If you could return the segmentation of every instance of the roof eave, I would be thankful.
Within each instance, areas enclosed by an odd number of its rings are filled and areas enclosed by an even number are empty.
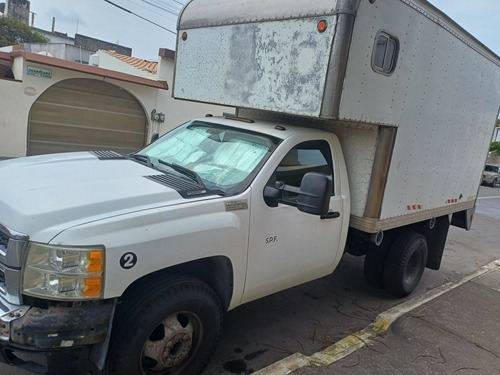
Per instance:
[[[168,90],[168,83],[165,81],[158,81],[119,72],[98,67],[87,65],[37,54],[23,51],[13,51],[9,53],[0,52],[0,58],[3,59],[8,56],[12,59],[21,56],[28,62],[40,64],[93,75],[104,78],[108,78],[155,88],[159,89]]]

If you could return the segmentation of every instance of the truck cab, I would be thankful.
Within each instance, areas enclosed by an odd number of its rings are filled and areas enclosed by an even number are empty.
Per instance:
[[[331,273],[340,261],[346,240],[350,208],[346,169],[338,138],[327,132],[246,119],[205,117],[180,126],[137,153],[124,155],[113,152],[88,152],[48,155],[5,161],[0,164],[2,180],[0,199],[0,323],[2,327],[0,346],[4,361],[19,363],[15,351],[28,351],[50,354],[49,367],[75,371],[83,367],[69,367],[64,349],[79,353],[84,348],[90,351],[95,363],[103,365],[107,349],[105,338],[111,334],[110,356],[121,360],[109,362],[112,373],[140,372],[139,364],[152,371],[168,370],[181,362],[187,373],[196,373],[203,362],[183,362],[193,350],[205,349],[210,341],[200,341],[197,330],[210,324],[218,333],[221,312],[241,304]],[[208,299],[203,305],[214,307],[180,315],[177,309],[190,311],[184,302],[168,312],[156,301],[166,290],[178,288],[180,284],[194,288],[191,300]],[[151,320],[139,328],[134,325],[140,315]],[[155,340],[153,332],[162,326],[164,337]],[[148,305],[150,314],[141,310]],[[172,325],[171,320],[184,322]]]

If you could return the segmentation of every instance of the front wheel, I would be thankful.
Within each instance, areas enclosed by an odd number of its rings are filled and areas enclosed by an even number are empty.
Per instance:
[[[415,289],[419,282],[426,266],[428,253],[427,244],[425,237],[419,233],[411,232],[403,232],[393,242],[386,257],[383,275],[383,281],[385,289],[391,294],[399,297],[403,297],[409,294]]]
[[[119,307],[114,325],[106,370],[107,375],[136,375],[140,374],[171,375],[193,375],[201,373],[211,357],[219,337],[222,325],[222,308],[218,298],[211,288],[199,280],[188,277],[180,277],[164,283],[158,282],[154,285],[148,284],[146,292],[130,294]]]

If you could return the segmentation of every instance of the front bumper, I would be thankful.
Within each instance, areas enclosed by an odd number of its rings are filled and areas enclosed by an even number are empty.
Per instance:
[[[0,338],[0,361],[39,373],[45,373],[55,366],[64,366],[64,373],[74,373],[77,369],[86,368],[88,364],[82,364],[81,361],[88,361],[89,348],[93,345],[100,344],[102,351],[96,355],[100,360],[106,350],[105,343],[109,332],[115,305],[114,301],[100,301],[96,303],[85,303],[77,307],[53,306],[45,309],[33,307],[21,306],[6,312],[1,310],[3,306],[0,302],[0,325],[2,334]],[[47,365],[41,365],[20,359],[16,353],[44,354],[47,358]],[[70,358],[74,360],[70,363],[64,364],[65,360]],[[82,356],[82,352],[87,354]]]

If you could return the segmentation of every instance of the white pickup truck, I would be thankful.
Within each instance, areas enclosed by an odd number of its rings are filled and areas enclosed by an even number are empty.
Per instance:
[[[500,181],[500,165],[490,164],[492,163],[486,163],[484,169],[482,177],[482,183],[491,187],[495,187]]]
[[[450,224],[469,229],[483,167],[500,103],[500,59],[442,13],[423,0],[327,0],[264,2],[260,0],[195,0],[188,3],[179,16],[174,97],[236,107],[236,116],[198,118],[178,127],[137,153],[123,155],[109,150],[38,156],[0,162],[0,359],[30,370],[74,374],[87,371],[88,363],[107,374],[198,374],[204,369],[218,340],[224,312],[247,302],[334,272],[344,252],[365,256],[365,276],[398,297],[412,293],[426,268],[439,269]],[[47,365],[20,360],[20,352],[46,353]]]

